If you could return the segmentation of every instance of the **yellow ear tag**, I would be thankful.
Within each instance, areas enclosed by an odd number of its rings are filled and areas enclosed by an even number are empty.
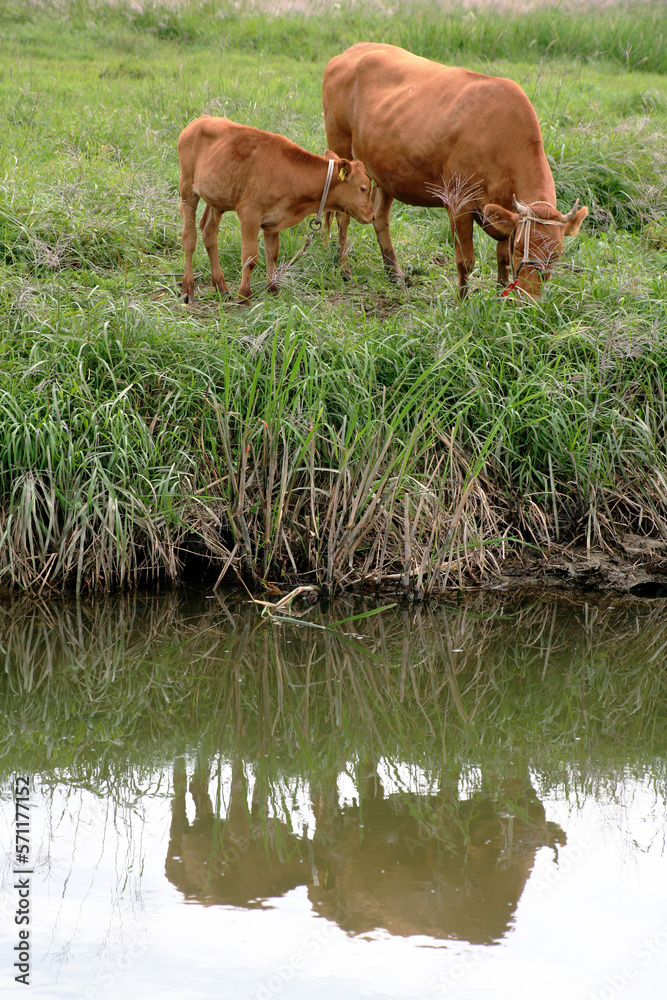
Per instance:
[[[344,181],[346,177],[345,169],[341,168],[338,176],[340,181]]]

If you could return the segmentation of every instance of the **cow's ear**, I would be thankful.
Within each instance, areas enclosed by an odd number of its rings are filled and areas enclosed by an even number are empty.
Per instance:
[[[519,219],[519,215],[497,204],[491,203],[484,206],[484,221],[487,222],[502,234],[508,236],[512,234]]]
[[[330,149],[326,149],[322,155],[327,159],[332,159],[337,160],[339,159],[338,154]]]
[[[588,215],[588,210],[586,206],[580,208],[572,220],[565,225],[564,235],[569,236],[573,236],[577,234],[584,219]]]
[[[351,163],[345,159],[340,159],[338,162],[338,177],[340,181],[344,181],[350,176],[352,169]]]

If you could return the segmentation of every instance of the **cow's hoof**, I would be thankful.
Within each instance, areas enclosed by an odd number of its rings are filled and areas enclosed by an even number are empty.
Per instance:
[[[390,284],[398,291],[404,293],[406,292],[410,284],[410,282],[404,277],[391,277],[390,280]]]
[[[387,276],[389,281],[393,284],[400,287],[405,287],[406,281],[403,272],[391,270],[387,272]]]
[[[187,293],[183,293],[180,297],[180,302],[183,304],[189,305],[194,303],[194,295],[190,295]]]

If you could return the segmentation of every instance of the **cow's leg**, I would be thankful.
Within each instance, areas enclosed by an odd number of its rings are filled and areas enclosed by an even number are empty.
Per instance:
[[[195,823],[199,823],[214,814],[213,805],[208,790],[210,776],[208,767],[204,766],[201,761],[198,761],[190,783],[190,791],[195,804]]]
[[[196,212],[199,196],[190,191],[187,195],[181,189],[180,212],[183,219],[182,242],[185,255],[185,269],[182,281],[182,298],[184,302],[191,304],[194,300],[194,279],[192,262],[197,240],[196,229]]]
[[[463,300],[467,295],[468,276],[475,263],[475,257],[473,243],[473,217],[472,213],[463,214],[457,217],[450,212],[450,221],[454,243],[455,258],[458,274],[459,295]]]
[[[396,283],[400,283],[405,279],[397,258],[392,243],[390,231],[390,214],[393,198],[388,195],[380,187],[375,186],[372,197],[375,216],[373,224],[381,251],[385,270],[390,280]]]
[[[187,776],[183,759],[179,759],[175,762],[173,779],[174,787],[174,794],[171,807],[171,820],[167,853],[165,864],[165,871],[168,879],[177,884],[179,876],[179,869],[181,865],[183,835],[188,832],[189,826],[186,809]]]
[[[242,276],[239,288],[239,304],[248,304],[251,292],[250,277],[258,261],[258,237],[260,225],[260,220],[253,214],[247,214],[238,212],[241,226],[242,246]]]
[[[272,293],[277,293],[279,288],[279,283],[277,265],[280,238],[278,233],[269,235],[265,231],[264,236],[267,275],[267,290]]]
[[[505,239],[497,243],[498,285],[503,288],[508,284],[509,274],[509,265],[510,261],[509,252],[509,239]]]
[[[336,768],[332,768],[319,777],[317,781],[311,780],[310,791],[311,807],[316,820],[316,832],[321,840],[326,840],[338,824],[341,817],[337,781],[338,773]]]
[[[184,831],[188,829],[188,824],[186,808],[187,775],[184,761],[180,758],[175,761],[173,776],[174,794],[172,802],[172,817],[170,835],[170,841],[175,842],[177,853],[180,849],[181,837]]]
[[[222,213],[211,206],[207,205],[200,221],[200,227],[204,244],[210,260],[212,284],[220,293],[225,295],[229,294],[229,289],[224,277],[219,260],[218,239],[219,229]]]
[[[250,818],[247,801],[247,786],[242,764],[237,757],[232,764],[232,779],[230,797],[226,820],[232,835],[236,838],[240,838],[249,833],[250,829]]]
[[[347,239],[350,217],[346,214],[341,212],[337,212],[336,217],[338,232],[337,262],[342,273],[343,278],[347,280],[351,277],[351,272],[348,255],[348,248]]]
[[[368,758],[363,758],[359,763],[357,770],[357,784],[360,802],[364,803],[370,800],[383,799],[385,795],[385,792],[380,778],[377,772],[377,762]]]

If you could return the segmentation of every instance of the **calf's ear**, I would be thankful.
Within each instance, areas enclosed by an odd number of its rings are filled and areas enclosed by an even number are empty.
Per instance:
[[[338,154],[330,149],[326,149],[323,154],[324,158],[337,160],[339,159]]]
[[[346,180],[350,175],[352,171],[352,167],[350,161],[343,159],[339,159],[337,166],[338,166],[338,177],[340,181]]]
[[[564,235],[569,236],[573,236],[577,234],[584,219],[588,215],[588,210],[586,206],[580,208],[572,220],[567,223],[564,230]]]
[[[484,208],[484,220],[491,225],[502,234],[508,236],[512,234],[519,219],[519,215],[494,203],[489,203]]]

